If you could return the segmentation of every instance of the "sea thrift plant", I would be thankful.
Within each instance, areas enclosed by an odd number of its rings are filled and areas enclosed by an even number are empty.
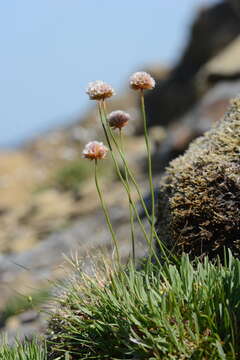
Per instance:
[[[119,359],[172,360],[240,360],[240,304],[239,300],[240,286],[240,261],[229,254],[229,259],[224,266],[218,263],[214,264],[206,257],[204,261],[197,259],[192,265],[187,255],[182,255],[177,264],[158,266],[151,264],[144,264],[142,268],[137,270],[131,264],[119,272],[109,272],[105,265],[91,276],[84,274],[81,266],[75,266],[74,271],[77,275],[68,281],[67,292],[65,283],[66,298],[58,297],[57,301],[58,307],[52,317],[49,328],[50,338],[50,355],[49,360],[81,360]],[[99,283],[99,277],[105,284]],[[68,350],[69,356],[65,357]]]
[[[86,92],[91,100],[105,100],[105,99],[113,96],[114,94],[115,96],[115,92],[111,85],[108,84],[100,80],[96,80],[98,81],[90,82],[87,88]]]
[[[106,99],[116,93],[111,86],[101,81],[95,81],[97,82],[90,83],[86,91],[89,96],[91,100],[96,100],[98,105],[98,109],[101,122],[108,145],[110,150],[111,156],[113,161],[118,175],[128,195],[130,212],[131,226],[132,248],[132,252],[133,262],[135,262],[134,232],[134,227],[133,212],[134,212],[139,222],[145,237],[148,243],[147,235],[137,211],[136,207],[131,197],[130,190],[129,182],[127,176],[127,171],[125,171],[126,179],[124,179],[122,175],[114,152],[112,147],[111,140],[113,140],[119,151],[121,151],[111,131],[110,125],[107,119],[106,104]],[[125,126],[129,118],[126,113],[120,112],[121,116],[121,120],[118,111],[117,113],[117,121],[115,116],[115,115],[110,118],[115,117],[114,121],[117,128],[121,128]],[[114,243],[116,243],[116,238],[115,233],[113,234],[112,226],[108,225],[111,232]],[[104,210],[106,219],[109,224],[110,222],[109,216],[106,216],[108,212]],[[100,190],[99,192],[100,201],[102,196]],[[119,254],[117,254],[118,258],[119,260]],[[97,182],[96,180],[96,185],[98,185]],[[101,202],[103,206],[103,202],[101,201]]]
[[[141,192],[134,176],[127,163],[124,150],[122,134],[122,129],[127,125],[130,118],[129,114],[120,110],[114,111],[108,115],[106,102],[108,98],[112,96],[115,92],[111,86],[101,81],[91,82],[86,90],[91,100],[96,100],[100,119],[113,162],[120,180],[125,188],[128,197],[129,205],[131,230],[132,250],[132,255],[133,263],[135,263],[135,249],[134,226],[134,216],[137,219],[150,250],[149,260],[153,254],[158,262],[160,262],[153,246],[153,238],[156,237],[160,247],[161,247],[154,225],[155,218],[154,209],[154,192],[152,180],[151,155],[150,144],[149,144],[143,94],[146,89],[151,90],[155,85],[155,81],[150,75],[145,72],[136,72],[130,79],[130,86],[135,90],[139,90],[141,95],[141,106],[143,117],[145,133],[145,139],[148,153],[149,173],[149,180],[152,197],[152,215],[150,216]],[[151,232],[149,236],[140,217],[135,203],[132,198],[131,189],[131,183],[133,184],[138,194],[148,220],[151,226]],[[116,248],[116,236],[112,228],[108,212],[102,199],[102,195],[100,189],[98,189],[99,196],[101,201],[107,222]],[[125,173],[125,178],[121,173],[117,157],[116,158],[115,149],[123,162]],[[112,129],[119,129],[119,138],[116,137]],[[88,153],[88,149],[86,149],[86,157],[90,159],[93,155]],[[99,187],[97,179],[95,175],[97,188]],[[95,159],[96,169],[97,167],[97,160]],[[162,253],[165,254],[164,248]]]
[[[114,251],[116,251],[117,260],[117,264],[120,265],[120,258],[116,236],[112,226],[109,214],[109,211],[103,198],[102,191],[101,191],[98,179],[98,162],[99,160],[103,160],[106,156],[108,149],[102,142],[94,141],[90,141],[92,142],[87,143],[82,153],[84,158],[91,160],[95,160],[94,165],[95,163],[95,181],[96,187],[99,197],[104,213],[106,221],[107,224],[112,237],[112,239],[114,246]]]
[[[152,169],[151,152],[151,148],[149,140],[147,123],[145,107],[144,94],[144,90],[152,90],[155,86],[155,80],[151,76],[151,75],[145,72],[135,72],[130,78],[129,83],[130,87],[134,90],[140,91],[141,109],[143,119],[144,129],[145,142],[147,151],[148,159],[148,168],[149,184],[151,193],[152,205],[151,233],[150,242],[151,252],[153,255],[153,239],[156,232],[155,229],[155,203],[154,190],[152,176]]]

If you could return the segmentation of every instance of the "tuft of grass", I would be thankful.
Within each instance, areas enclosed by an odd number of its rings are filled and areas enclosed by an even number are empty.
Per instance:
[[[49,326],[49,359],[64,359],[67,351],[72,360],[89,359],[203,359],[217,360],[240,359],[240,261],[229,254],[229,258],[224,265],[219,263],[213,264],[206,257],[203,262],[197,260],[192,264],[187,255],[183,255],[178,264],[166,264],[159,267],[149,263],[140,270],[136,270],[131,264],[120,272],[115,272],[105,269],[103,274],[98,274],[94,279],[79,272],[79,276],[73,281],[62,297],[58,298],[58,311],[53,314]]]
[[[6,343],[0,346],[0,360],[47,360],[47,356],[46,345],[44,344],[39,344],[38,342],[34,341],[27,341],[23,342],[24,343],[17,342],[12,346],[7,345]]]
[[[54,181],[57,186],[61,189],[65,191],[76,191],[79,189],[79,185],[92,175],[92,171],[91,167],[87,164],[85,160],[81,159],[79,160],[75,160],[61,168],[57,171]]]
[[[94,170],[93,166],[89,166],[89,163],[84,159],[80,159],[70,162],[72,163],[67,164],[58,170],[52,182],[54,186],[56,186],[62,190],[67,191],[78,192],[81,184],[93,175]],[[112,177],[112,167],[108,160],[105,160],[99,169],[99,173],[102,177],[107,174],[109,177],[109,173]]]
[[[0,316],[0,327],[3,326],[7,319],[12,316],[17,315],[21,313],[30,309],[35,308],[39,305],[43,304],[50,296],[50,290],[48,289],[39,289],[39,290],[35,292],[28,296],[19,294],[11,299],[10,300],[6,305],[4,309],[1,311]]]

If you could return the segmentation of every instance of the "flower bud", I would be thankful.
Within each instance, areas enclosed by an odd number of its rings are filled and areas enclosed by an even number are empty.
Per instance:
[[[130,119],[130,115],[126,112],[119,110],[118,110],[111,112],[108,116],[108,118],[109,126],[115,129],[119,129],[120,130],[125,126],[126,126],[128,122]]]

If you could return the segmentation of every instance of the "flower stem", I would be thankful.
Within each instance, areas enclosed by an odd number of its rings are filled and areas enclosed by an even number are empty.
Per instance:
[[[131,232],[131,237],[132,251],[132,255],[133,263],[135,266],[135,245],[134,226],[134,218],[132,206],[131,200],[131,196],[128,171],[126,166],[124,162],[125,177],[128,188],[129,194],[130,194],[129,199],[129,212],[130,216]],[[124,150],[122,134],[121,128],[119,131],[120,145],[123,154],[124,154]]]
[[[151,216],[150,216],[144,200],[139,187],[135,178],[132,172],[127,163],[124,155],[120,147],[119,147],[114,135],[110,127],[108,125],[108,130],[111,137],[111,139],[112,139],[125,166],[128,172],[129,176],[131,180],[134,185],[137,192],[142,206],[144,210],[150,224],[151,226]],[[106,119],[107,116],[106,111],[106,105],[107,104],[103,103],[103,107],[105,119]]]
[[[154,189],[152,175],[152,168],[151,151],[151,147],[149,141],[147,125],[146,114],[145,108],[144,95],[143,91],[142,89],[140,94],[141,102],[141,110],[143,119],[144,129],[144,134],[146,147],[147,151],[148,161],[148,173],[150,190],[151,194],[152,212],[151,226],[150,245],[150,251],[152,255],[153,248],[153,244],[155,225],[155,204]]]
[[[112,226],[107,207],[103,199],[102,193],[100,188],[99,185],[98,179],[97,164],[97,159],[95,159],[95,182],[101,205],[103,209],[106,221],[107,224],[113,240],[114,248],[116,250],[117,262],[119,266],[120,264],[120,257],[119,252],[118,245],[115,233]]]
[[[104,108],[104,104],[98,103],[98,106],[100,118],[103,128],[108,145],[110,150],[111,156],[115,166],[118,175],[127,193],[130,202],[136,217],[138,221],[145,238],[148,245],[150,244],[149,239],[143,224],[140,218],[134,202],[132,199],[129,189],[128,185],[124,179],[120,171],[119,166],[112,148],[108,132],[109,131],[111,135],[111,137],[114,141],[114,143],[119,151],[121,151],[118,144],[114,136],[111,131],[110,126],[106,127],[106,120],[107,118],[106,113]],[[156,260],[159,261],[157,254],[155,253]],[[126,162],[124,156],[121,152],[123,158],[126,164]]]
[[[131,180],[132,181],[139,196],[141,204],[142,205],[152,230],[152,219],[149,214],[144,200],[139,187],[131,170],[128,165],[124,155],[113,133],[106,120],[107,118],[107,114],[106,105],[104,101],[102,104],[102,112],[100,111],[100,117],[103,111],[104,120],[101,118],[102,124],[106,123],[105,129],[108,131],[108,140],[110,143],[110,136],[127,170]],[[150,246],[150,241],[147,234],[143,224],[140,218],[134,202],[132,202],[134,211],[140,226],[148,245],[151,249],[154,256],[157,262],[159,262],[159,256],[157,255],[152,243]],[[168,262],[170,256],[175,261],[177,261],[175,257],[169,249],[163,244],[159,238],[155,228],[154,223],[153,224],[154,235],[159,246],[163,254],[164,260]],[[117,169],[117,171],[119,176],[125,188],[127,192],[128,190],[121,175]],[[113,151],[112,153],[113,157],[114,155]],[[116,167],[117,165],[116,161],[115,163]]]
[[[101,106],[101,102],[98,102],[98,109],[101,122],[104,132],[106,138],[111,154],[113,153],[112,147],[111,144],[109,137],[108,132],[106,128],[105,124],[103,120]]]

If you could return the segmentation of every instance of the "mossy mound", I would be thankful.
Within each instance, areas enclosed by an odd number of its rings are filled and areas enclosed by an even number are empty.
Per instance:
[[[158,205],[159,210],[158,214],[157,227],[160,237],[170,248],[174,248],[175,253],[187,252],[193,256],[200,256],[207,255],[212,258],[218,255],[222,258],[224,254],[224,247],[230,248],[235,256],[240,257],[240,96],[232,101],[229,109],[224,118],[203,136],[194,141],[184,155],[179,157],[171,162],[161,183]]]

